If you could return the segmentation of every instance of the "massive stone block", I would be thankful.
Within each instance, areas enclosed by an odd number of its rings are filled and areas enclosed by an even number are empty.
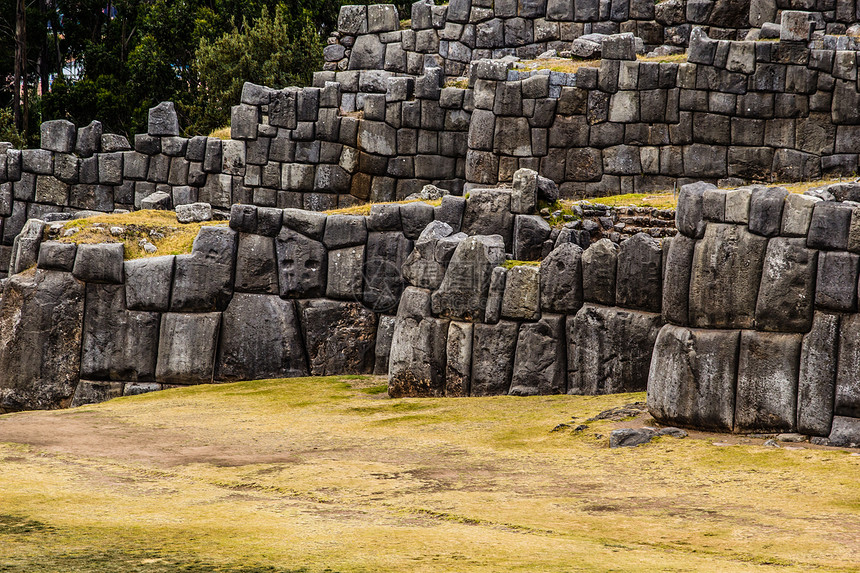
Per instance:
[[[430,290],[408,287],[404,292],[399,304],[389,360],[389,377],[388,392],[390,396],[396,398],[406,396],[444,396],[446,363],[445,355],[448,321],[433,318],[430,313]]]
[[[698,330],[666,324],[660,331],[656,341],[648,379],[648,408],[654,418],[665,424],[723,431],[732,431],[734,424],[735,398],[735,382],[737,373],[739,336],[738,330]]]
[[[368,237],[364,265],[364,292],[363,299],[365,304],[377,312],[393,312],[397,307],[404,285],[404,279],[401,273],[401,268],[412,250],[412,241],[408,240],[401,232],[395,231],[387,232],[371,232]]]
[[[379,375],[387,375],[388,371],[390,351],[393,340],[394,329],[397,317],[389,315],[378,315],[378,325],[376,333],[375,354],[374,374]]]
[[[815,304],[817,308],[848,312],[853,312],[857,305],[857,295],[858,273],[860,273],[860,255],[841,251],[821,252],[819,255],[815,297]]]
[[[98,244],[81,244],[78,248],[73,273],[76,278],[88,282],[116,284],[121,283],[123,278],[123,267],[124,247],[123,243],[102,243]]]
[[[171,286],[173,279],[175,256],[167,256],[137,259],[124,262],[125,291],[126,305],[129,310],[166,312],[169,308]]]
[[[124,287],[120,285],[87,284],[81,365],[81,378],[93,380],[148,381],[154,380],[158,347],[159,314],[151,312],[138,312],[126,310]]]
[[[315,376],[321,376],[341,374],[369,374],[373,371],[376,325],[376,314],[355,302],[341,302],[323,299],[299,300],[298,306],[311,374]]]
[[[662,308],[663,320],[677,325],[686,326],[689,322],[689,291],[693,257],[696,241],[678,233],[671,241],[666,258],[662,295]]]
[[[512,245],[513,216],[510,211],[510,191],[491,189],[478,189],[470,192],[463,216],[462,230],[469,235],[489,235],[498,234],[504,239],[505,250],[510,250]]]
[[[404,278],[411,284],[422,288],[437,289],[441,285],[449,262],[458,244],[466,237],[463,233],[452,237],[452,228],[446,223],[439,221],[434,221],[423,230],[415,243],[415,247],[402,264],[401,269]]]
[[[695,245],[690,285],[689,313],[691,326],[701,328],[753,328],[757,299],[767,241],[765,237],[751,234],[744,226],[710,223],[707,227],[703,239]]]
[[[498,235],[484,236],[479,235],[466,238],[456,247],[441,285],[431,296],[433,314],[454,318],[482,320],[486,309],[488,288],[493,269],[504,261],[504,248],[502,237]]]
[[[156,370],[156,380],[163,383],[180,384],[196,384],[212,382],[214,372],[215,354],[221,317],[219,312],[193,314],[177,313],[162,314]]]
[[[235,290],[241,292],[253,292],[269,294],[275,294],[279,292],[277,266],[275,252],[275,242],[272,238],[255,234],[240,233],[236,258],[235,279]]]
[[[515,351],[518,335],[519,323],[503,320],[494,325],[482,324],[475,324],[473,330],[471,384],[471,396],[484,396],[503,395],[508,393],[510,389]]]
[[[504,292],[501,304],[501,317],[513,319],[536,320],[540,315],[540,268],[532,265],[517,265],[508,270]]]
[[[851,417],[835,416],[833,420],[832,429],[829,436],[830,445],[841,447],[860,447],[860,418],[856,417]]]
[[[623,242],[618,252],[616,278],[616,304],[623,307],[659,313],[662,305],[662,264],[663,252],[659,242],[645,233],[638,233],[633,237]]]
[[[307,376],[309,371],[307,366],[302,336],[293,301],[269,295],[236,293],[222,316],[219,350],[215,379],[220,380],[247,380]]]
[[[446,347],[445,395],[449,397],[456,397],[469,396],[471,384],[471,368],[473,337],[473,324],[451,321],[448,328]]]
[[[611,306],[615,304],[616,290],[616,280],[618,247],[608,239],[602,239],[590,245],[582,254],[583,300],[587,302],[592,302]]]
[[[740,340],[734,430],[738,432],[769,432],[792,431],[796,428],[797,397],[800,350],[802,339],[801,334],[768,333],[742,330]]]
[[[69,273],[38,269],[33,272],[22,273],[11,277],[5,287],[0,305],[0,411],[64,408],[69,405],[77,383],[79,373],[85,294],[84,284]]]
[[[566,392],[567,366],[565,351],[565,317],[561,315],[544,315],[538,322],[522,324],[519,330],[514,361],[511,385],[509,393],[513,395],[536,395],[561,394]]]
[[[647,385],[652,352],[661,324],[660,314],[624,310],[591,304],[585,304],[572,320],[568,319],[568,341],[573,357],[570,363],[571,376],[568,382],[568,393],[590,395],[643,391]]]
[[[572,243],[563,243],[556,248],[540,263],[540,289],[541,309],[545,312],[568,314],[575,314],[581,307],[583,302],[582,277],[582,248]]]
[[[830,433],[833,416],[840,316],[835,314],[816,313],[809,333],[804,337],[801,349],[797,409],[797,429],[800,433],[819,436],[825,436]]]
[[[839,351],[835,385],[836,386],[834,408],[834,414],[840,416],[860,417],[860,378],[857,373],[860,372],[860,314],[843,315],[839,329]]]
[[[326,291],[328,264],[328,254],[323,244],[285,226],[280,232],[276,240],[276,247],[280,295],[286,298],[310,298],[322,296]]]
[[[758,329],[767,331],[798,332],[806,332],[811,328],[818,254],[816,250],[806,248],[805,238],[793,238],[775,237],[768,242],[756,308],[755,322]]]
[[[171,312],[206,312],[223,310],[228,304],[233,291],[233,282],[236,250],[237,246],[237,233],[229,228],[219,227],[203,227],[194,241],[191,255],[180,255],[176,257],[174,278],[171,299]]]
[[[365,245],[361,245],[329,252],[326,293],[327,298],[361,301],[363,293],[363,270],[365,250]]]

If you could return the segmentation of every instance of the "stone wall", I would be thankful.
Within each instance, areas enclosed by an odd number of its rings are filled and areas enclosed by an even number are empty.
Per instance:
[[[817,196],[790,194],[782,188],[757,187],[727,191],[700,184],[682,189],[678,211],[678,231],[668,251],[663,294],[663,316],[666,322],[656,341],[648,388],[648,405],[654,417],[663,422],[724,431],[747,432],[795,432],[842,441],[860,442],[860,382],[858,377],[857,280],[860,261],[860,211],[856,209],[860,186],[856,184],[836,184]]]

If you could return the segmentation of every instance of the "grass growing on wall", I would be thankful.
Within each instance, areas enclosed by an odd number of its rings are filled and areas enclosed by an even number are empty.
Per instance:
[[[123,243],[125,247],[125,259],[132,259],[153,256],[183,254],[191,252],[193,241],[202,226],[227,226],[227,221],[213,221],[198,223],[181,224],[177,221],[175,212],[158,210],[142,210],[124,214],[105,214],[72,221],[64,223],[58,240],[68,243]],[[151,254],[147,253],[141,243],[145,239],[156,246],[157,251]],[[72,229],[77,231],[70,236],[64,236],[65,232]],[[121,229],[119,235],[112,232],[114,227]]]
[[[71,410],[0,415],[0,572],[86,571],[115,572],[402,572],[781,571],[855,571],[860,558],[860,457],[834,449],[761,447],[763,441],[720,435],[696,434],[684,440],[662,438],[639,448],[610,450],[606,442],[613,427],[646,425],[647,415],[630,422],[587,421],[603,410],[644,399],[644,393],[597,397],[557,396],[388,400],[379,377],[334,377],[250,382],[169,390]]]

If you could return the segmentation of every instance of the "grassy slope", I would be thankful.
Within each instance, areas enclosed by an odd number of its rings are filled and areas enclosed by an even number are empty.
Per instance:
[[[620,396],[383,400],[379,379],[311,378],[171,390],[68,411],[0,416],[0,571],[428,571],[759,571],[855,570],[860,558],[860,458],[836,450],[774,449],[745,445],[718,448],[705,439],[662,440],[636,449],[609,450],[605,441],[613,422],[590,423],[586,432],[550,431],[575,415],[577,424],[605,408],[644,398],[642,394]],[[30,427],[54,431],[47,438],[22,438]]]

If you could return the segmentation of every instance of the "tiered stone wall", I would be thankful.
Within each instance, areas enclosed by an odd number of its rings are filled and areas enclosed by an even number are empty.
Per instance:
[[[860,214],[854,202],[860,195],[858,184],[833,185],[822,201],[819,197],[791,194],[780,188],[758,188],[727,191],[700,185],[682,189],[678,212],[679,235],[673,239],[667,255],[663,297],[663,317],[667,322],[657,338],[648,386],[648,405],[654,417],[663,422],[722,431],[749,432],[798,432],[860,442],[860,388],[858,342],[857,288],[860,259]]]

